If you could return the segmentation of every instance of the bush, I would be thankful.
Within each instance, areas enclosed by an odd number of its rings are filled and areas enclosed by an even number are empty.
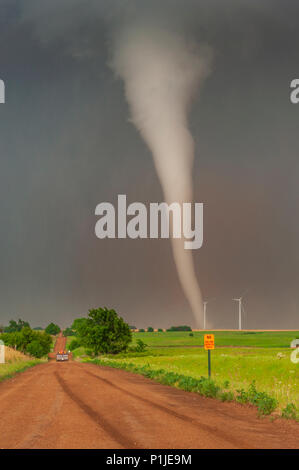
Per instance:
[[[147,332],[154,332],[154,328],[152,327],[148,327],[147,330]]]
[[[21,331],[17,332],[9,333],[4,333],[1,337],[5,345],[15,348],[23,353],[27,353],[31,355],[39,358],[48,354],[51,348],[52,342],[51,336],[43,332],[35,331],[28,327],[24,327]],[[37,342],[41,346],[37,348]],[[29,347],[30,343],[32,345]]]
[[[146,331],[142,328],[137,331],[141,332],[145,332]]]
[[[63,332],[63,336],[65,337],[70,336],[74,336],[75,334],[75,330],[74,332],[72,328],[66,328]]]
[[[72,350],[76,349],[81,346],[80,341],[78,339],[74,339],[70,342],[69,346],[69,350],[74,351]]]
[[[105,307],[103,308],[89,310],[88,318],[83,319],[79,319],[73,323],[73,329],[75,329],[81,345],[91,349],[96,356],[100,353],[111,354],[119,353],[126,350],[129,344],[132,340],[132,334],[128,324],[112,309],[110,310]]]
[[[229,391],[224,391],[219,394],[219,396],[220,400],[224,402],[227,401],[232,401],[234,400],[234,396],[233,392]]]
[[[189,336],[192,337],[195,335],[191,332],[190,334],[189,332]]]
[[[276,399],[270,396],[264,392],[259,392],[256,390],[255,381],[253,381],[250,385],[247,392],[243,389],[237,390],[238,394],[236,398],[238,402],[243,403],[249,403],[257,406],[260,415],[268,415],[272,413],[277,407],[278,403]]]
[[[159,328],[158,329],[157,331],[159,332],[163,332],[163,329]]]
[[[46,327],[45,332],[50,335],[56,335],[61,331],[59,326],[53,323],[51,323]]]
[[[135,349],[136,352],[144,352],[146,350],[147,346],[147,344],[145,344],[142,340],[138,339],[136,343],[137,343]]]
[[[223,388],[225,389],[229,388],[230,382],[227,380],[225,380],[223,384]]]
[[[297,411],[298,411],[296,407],[293,403],[289,403],[282,411],[282,417],[286,418],[287,419],[296,419],[297,417]]]
[[[44,356],[44,350],[41,344],[38,340],[35,340],[28,344],[28,345],[26,349],[26,353],[37,358],[40,358]]]
[[[178,331],[192,331],[192,328],[190,326],[184,325],[180,325],[182,326],[173,326],[166,330],[169,332]]]
[[[207,397],[219,397],[220,388],[216,385],[214,381],[205,377],[201,377],[198,379],[172,372],[168,372],[162,369],[155,370],[146,365],[142,366],[137,366],[131,363],[121,363],[116,361],[96,359],[93,362],[100,365],[107,365],[111,367],[128,370],[142,375],[150,379],[153,379],[165,385],[170,385],[175,386],[186,391],[195,392]]]
[[[206,378],[202,376],[198,382],[197,392],[204,396],[213,398],[217,397],[219,390],[220,392],[220,387],[216,385],[214,381]]]

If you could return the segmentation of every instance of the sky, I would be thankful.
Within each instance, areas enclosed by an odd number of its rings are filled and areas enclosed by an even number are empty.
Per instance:
[[[116,78],[110,66],[111,38],[123,24],[134,18],[149,18],[165,29],[171,28],[211,47],[213,54],[212,70],[193,105],[190,116],[190,128],[195,140],[195,161],[193,174],[195,201],[204,203],[204,242],[202,248],[193,252],[197,275],[204,297],[208,301],[208,326],[216,328],[236,328],[238,318],[237,304],[231,299],[244,294],[243,328],[299,329],[298,182],[299,171],[298,154],[299,106],[290,102],[290,81],[298,77],[299,17],[299,2],[288,0],[238,0],[202,2],[198,0],[131,1],[101,0],[0,0],[0,77],[6,85],[6,103],[0,107],[0,323],[7,324],[11,318],[28,320],[32,326],[43,326],[53,321],[64,327],[69,326],[75,317],[87,315],[88,309],[103,306],[115,309],[129,324],[139,327],[166,327],[179,324],[195,325],[192,313],[179,282],[169,240],[99,240],[95,235],[95,208],[101,201],[116,204],[118,194],[126,194],[129,202],[162,202],[163,194],[150,151],[131,122],[122,81]]]

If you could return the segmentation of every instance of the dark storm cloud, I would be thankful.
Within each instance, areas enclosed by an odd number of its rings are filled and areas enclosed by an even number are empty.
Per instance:
[[[169,241],[97,240],[94,235],[94,208],[101,201],[115,202],[117,193],[126,193],[130,201],[162,201],[162,194],[149,152],[130,123],[121,83],[115,79],[107,64],[109,60],[109,32],[134,16],[156,16],[160,24],[187,30],[199,40],[210,44],[214,50],[213,71],[192,111],[191,126],[197,146],[194,180],[197,201],[205,202],[204,246],[195,255],[198,275],[205,297],[217,297],[209,306],[209,315],[214,326],[234,328],[237,310],[231,299],[251,287],[245,302],[247,327],[289,328],[298,326],[298,297],[299,265],[297,245],[299,226],[296,216],[298,209],[298,108],[289,102],[289,82],[298,75],[299,9],[295,1],[143,1],[133,2],[65,0],[23,1],[0,1],[0,77],[6,81],[7,103],[0,106],[0,180],[1,254],[0,275],[1,287],[0,322],[6,323],[11,317],[21,316],[38,325],[53,319],[65,325],[91,307],[101,305],[114,306],[129,322],[142,326],[165,326],[176,323],[191,323],[192,317],[178,281]]]

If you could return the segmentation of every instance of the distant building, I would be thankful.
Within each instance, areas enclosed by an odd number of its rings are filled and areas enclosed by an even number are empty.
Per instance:
[[[297,348],[299,348],[299,338],[295,339],[291,342],[290,347],[294,349]]]

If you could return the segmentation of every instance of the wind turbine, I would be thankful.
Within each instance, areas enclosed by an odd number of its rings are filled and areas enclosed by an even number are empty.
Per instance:
[[[244,309],[242,305],[242,299],[245,293],[246,293],[250,290],[248,288],[242,295],[240,298],[234,298],[231,300],[238,302],[238,306],[239,322],[239,330],[242,330],[242,312],[244,312]]]
[[[242,330],[242,297],[238,298],[233,298],[233,300],[238,302],[239,306],[239,330]]]

